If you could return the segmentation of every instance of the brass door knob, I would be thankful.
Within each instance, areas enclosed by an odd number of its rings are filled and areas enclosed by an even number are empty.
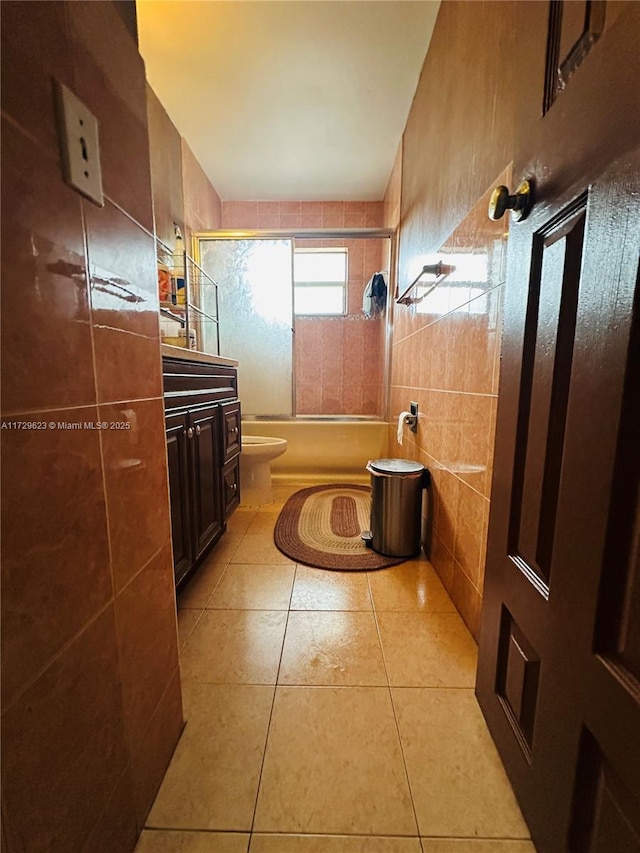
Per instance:
[[[501,185],[496,187],[492,192],[488,208],[488,215],[491,220],[497,220],[501,218],[507,210],[511,210],[514,221],[519,222],[525,219],[528,215],[533,204],[531,186],[529,180],[523,180],[518,187],[513,195],[509,194],[508,188]]]

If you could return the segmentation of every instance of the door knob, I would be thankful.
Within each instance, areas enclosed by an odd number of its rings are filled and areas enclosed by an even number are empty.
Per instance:
[[[513,195],[509,194],[508,188],[502,185],[496,187],[492,192],[488,208],[488,215],[491,220],[497,220],[501,218],[507,210],[511,210],[514,221],[519,222],[525,219],[528,215],[533,204],[531,186],[529,180],[523,180],[518,187]]]
[[[196,425],[195,430],[196,436],[199,436],[201,432],[201,428],[200,425]]]
[[[189,427],[187,431],[187,436],[189,439],[193,438],[194,432],[193,428],[191,427]]]

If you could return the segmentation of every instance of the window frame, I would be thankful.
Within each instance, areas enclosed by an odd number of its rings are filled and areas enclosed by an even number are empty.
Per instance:
[[[294,317],[344,317],[348,315],[348,288],[349,276],[348,272],[349,266],[348,247],[301,247],[297,249],[294,245],[293,258],[293,273],[292,277],[293,291],[293,309]],[[345,271],[344,280],[339,282],[322,280],[306,281],[297,281],[295,277],[295,258],[296,254],[343,254],[345,262],[344,267]],[[338,312],[297,312],[296,307],[296,292],[298,288],[312,289],[321,287],[338,288],[342,289],[342,310]]]

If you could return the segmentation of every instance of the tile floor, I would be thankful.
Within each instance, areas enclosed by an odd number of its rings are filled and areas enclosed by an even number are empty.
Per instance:
[[[536,853],[473,694],[476,647],[429,562],[423,558],[372,573],[335,573],[294,564],[273,546],[272,529],[286,497],[301,486],[276,486],[276,504],[256,510],[240,508],[231,519],[227,532],[177,602],[186,726],[139,841],[136,853]]]

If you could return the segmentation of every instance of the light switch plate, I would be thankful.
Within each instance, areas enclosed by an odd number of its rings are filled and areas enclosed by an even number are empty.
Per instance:
[[[64,181],[100,207],[104,206],[102,187],[99,151],[98,124],[96,118],[78,98],[62,83],[55,81],[60,145]]]

